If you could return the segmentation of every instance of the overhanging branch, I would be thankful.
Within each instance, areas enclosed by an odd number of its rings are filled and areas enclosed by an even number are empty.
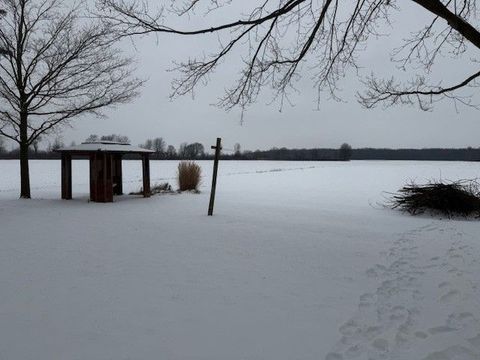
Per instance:
[[[386,105],[409,104],[418,104],[424,110],[429,110],[431,105],[437,97],[442,95],[454,100],[457,100],[467,105],[472,105],[463,97],[452,95],[455,91],[464,87],[472,84],[476,79],[480,77],[480,70],[457,84],[448,87],[436,86],[427,86],[424,78],[420,77],[406,86],[396,83],[393,78],[388,80],[378,79],[372,76],[365,82],[368,89],[364,94],[357,94],[360,103],[367,108],[373,108],[380,104]]]

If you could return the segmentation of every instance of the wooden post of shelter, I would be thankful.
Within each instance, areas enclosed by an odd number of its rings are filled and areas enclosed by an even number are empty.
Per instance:
[[[95,202],[113,202],[113,190],[112,167],[112,155],[108,153],[100,151],[96,151],[90,158],[90,178],[91,200]]]
[[[149,155],[150,154],[146,153],[142,155],[142,159],[143,187],[143,196],[146,197],[150,197],[151,193],[150,184],[150,170],[149,159]]]
[[[213,214],[214,203],[215,199],[216,186],[217,178],[218,166],[220,155],[221,149],[221,138],[217,138],[216,145],[217,146],[211,146],[212,149],[215,149],[214,165],[213,170],[212,181],[212,185],[211,189],[209,206],[208,211],[208,216],[212,216]]]
[[[104,164],[104,189],[105,195],[104,202],[113,202],[113,165],[113,157],[111,153],[105,153],[103,158]]]
[[[120,154],[116,154],[118,155],[114,155],[113,162],[113,191],[114,195],[122,195],[123,193],[123,189],[122,168],[122,155]]]
[[[94,153],[89,155],[89,168],[90,188],[90,200],[92,201],[96,201],[97,197],[96,178],[96,153],[95,155]]]
[[[62,199],[68,200],[72,199],[72,159],[71,155],[66,153],[62,153],[61,158],[61,183]]]

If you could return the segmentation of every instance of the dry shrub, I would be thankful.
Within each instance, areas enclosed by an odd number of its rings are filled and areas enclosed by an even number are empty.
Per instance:
[[[178,166],[178,179],[179,191],[197,191],[200,184],[201,178],[201,169],[199,165],[192,161],[181,161]]]
[[[449,216],[449,217],[458,215],[465,216],[480,216],[480,188],[479,183],[475,180],[463,180],[449,183],[435,182],[431,182],[425,185],[417,185],[414,183],[403,187],[397,194],[393,194],[391,201],[391,207],[407,211],[412,214],[417,214],[429,211]]]

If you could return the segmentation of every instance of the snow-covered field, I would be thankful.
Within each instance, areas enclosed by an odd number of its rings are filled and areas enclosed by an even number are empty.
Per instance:
[[[480,163],[440,162],[221,162],[215,216],[207,217],[211,162],[200,162],[205,174],[201,194],[162,195],[149,198],[119,196],[113,204],[88,203],[88,164],[83,161],[73,162],[74,201],[60,201],[60,165],[58,161],[31,161],[32,200],[18,200],[18,162],[0,160],[0,360],[121,360],[125,359],[210,360],[283,360],[318,359],[471,360],[480,359],[480,223],[472,220],[440,220],[425,216],[414,217],[380,207],[384,191],[395,191],[408,180],[476,178],[480,175]],[[152,183],[168,181],[174,185],[176,162],[152,162]],[[137,161],[124,161],[125,191],[137,190],[141,183],[141,164]]]

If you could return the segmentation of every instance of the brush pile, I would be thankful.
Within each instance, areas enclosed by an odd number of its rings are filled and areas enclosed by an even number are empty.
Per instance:
[[[448,183],[436,182],[431,182],[425,185],[419,185],[412,183],[400,189],[398,193],[392,195],[390,202],[391,208],[404,210],[414,215],[428,211],[450,217],[455,216],[480,216],[480,188],[479,183],[475,180],[462,180],[455,182]]]

